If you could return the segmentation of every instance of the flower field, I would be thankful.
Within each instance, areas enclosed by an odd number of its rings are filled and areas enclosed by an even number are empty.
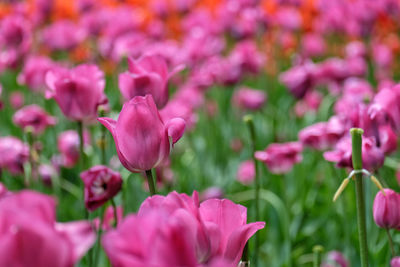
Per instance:
[[[400,155],[398,147],[400,131],[400,2],[395,0],[84,0],[7,0],[0,3],[0,267],[265,267],[298,267],[400,266]]]

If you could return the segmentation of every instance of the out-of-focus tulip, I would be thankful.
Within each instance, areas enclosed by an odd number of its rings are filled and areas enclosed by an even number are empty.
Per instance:
[[[324,261],[321,266],[324,267],[331,267],[335,266],[340,267],[349,267],[350,265],[348,261],[341,252],[337,251],[330,251],[327,255],[325,260]]]
[[[53,183],[53,179],[56,179],[57,174],[58,176],[56,168],[51,165],[45,164],[41,164],[38,169],[39,175],[39,176],[44,184],[48,186],[51,186]]]
[[[4,184],[0,182],[0,199],[5,196],[9,194],[9,192],[5,185]]]
[[[391,267],[400,267],[400,257],[398,256],[393,258],[392,257],[390,264]]]
[[[336,144],[343,135],[346,129],[344,124],[340,119],[336,117],[332,117],[328,122],[320,122],[309,126],[303,129],[299,133],[299,140],[305,145],[313,148],[319,150],[324,150],[331,147]]]
[[[100,118],[98,119],[113,135],[119,158],[123,166],[132,172],[142,172],[154,168],[169,156],[170,148],[182,137],[185,127],[185,121],[180,118],[175,118],[164,123],[159,114],[157,108],[151,95],[146,95],[145,97],[137,96],[125,103],[119,116],[117,121],[109,118]]]
[[[379,128],[379,137],[380,147],[386,155],[396,151],[397,147],[397,136],[393,130],[389,125],[380,125]]]
[[[232,100],[234,104],[235,105],[240,108],[252,110],[257,110],[262,108],[266,101],[267,98],[266,93],[260,90],[255,90],[250,88],[244,87],[243,87],[235,91],[235,92]]]
[[[302,117],[307,113],[311,112],[312,113],[316,113],[318,110],[321,103],[323,99],[323,96],[319,93],[315,91],[309,91],[304,97],[303,99],[297,101],[296,105],[295,105],[294,109],[296,116],[301,118]]]
[[[306,62],[305,64],[292,67],[292,68],[282,73],[279,78],[281,82],[285,85],[294,96],[298,98],[303,98],[309,90],[313,87],[314,83],[314,74],[313,74],[315,67],[313,63]]]
[[[48,26],[42,31],[42,42],[46,45],[51,49],[56,50],[71,50],[77,46],[85,39],[87,34],[83,28],[73,22],[69,20],[59,20]]]
[[[303,147],[300,142],[289,142],[287,143],[280,143],[282,144],[277,143],[271,144],[263,151],[257,151],[255,154],[256,159],[264,162],[268,168],[271,173],[280,174],[289,172],[295,164],[302,161],[302,154]]]
[[[7,137],[0,137],[0,168],[4,168],[8,170],[11,174],[15,175],[22,174],[24,171],[23,164],[28,160],[29,154],[29,150],[28,146],[18,139],[14,137],[9,136]]]
[[[88,210],[93,211],[101,206],[106,202],[115,196],[121,190],[122,184],[122,179],[120,174],[112,170],[105,166],[97,165],[81,173],[80,176],[84,183],[85,187],[84,191],[85,205]]]
[[[384,161],[384,154],[382,150],[376,146],[375,138],[371,137],[363,137],[362,144],[362,154],[363,168],[371,171],[376,169],[382,166]],[[334,150],[325,152],[323,156],[327,161],[336,162],[338,167],[352,167],[352,160],[351,137],[347,136],[341,139],[336,145]]]
[[[83,64],[69,70],[67,69],[57,68],[50,71],[46,74],[46,83],[49,89],[46,93],[46,97],[55,99],[64,115],[71,120],[82,121],[92,119],[97,116],[97,109],[99,105],[107,103],[107,99],[104,93],[105,82],[104,78],[104,74],[96,65],[88,64]]]
[[[61,164],[67,167],[73,167],[79,160],[79,150],[80,140],[79,135],[76,131],[72,130],[67,131],[63,132],[58,136],[57,143],[58,149],[61,154],[62,160]],[[88,132],[84,132],[84,146],[90,143]]]
[[[129,59],[129,71],[120,74],[119,79],[119,86],[122,94],[126,100],[129,100],[136,96],[144,96],[148,94],[152,95],[158,108],[164,107],[168,100],[168,80],[173,74],[180,70],[180,67],[169,73],[166,61],[161,56],[153,55],[148,55],[137,60]]]
[[[25,62],[23,68],[21,72],[18,76],[18,82],[27,86],[31,89],[35,91],[43,91],[45,88],[45,78],[47,71],[48,71],[55,67],[56,63],[51,60],[50,58],[42,56],[30,56]]]
[[[24,104],[24,95],[20,92],[12,92],[9,97],[10,104],[13,109],[17,109],[21,108]]]
[[[325,53],[326,47],[325,41],[324,40],[322,36],[314,33],[309,33],[305,35],[304,35],[302,39],[302,50],[303,54],[307,57],[312,57],[321,56]]]
[[[255,165],[253,160],[248,160],[243,162],[239,165],[239,167],[237,173],[237,180],[244,184],[249,184],[254,180],[255,176]]]
[[[214,186],[208,188],[202,192],[201,193],[199,197],[200,201],[201,202],[205,201],[209,199],[222,199],[224,195],[224,193],[220,187]]]
[[[255,42],[247,40],[238,43],[234,48],[228,58],[229,63],[233,65],[239,66],[242,73],[258,74],[260,72],[261,68],[265,62],[265,58],[263,54],[260,53],[258,49]]]
[[[346,57],[350,58],[359,57],[365,57],[367,54],[367,49],[364,43],[360,41],[354,41],[346,45],[345,49]]]
[[[112,264],[123,267],[128,266],[169,266],[173,267],[184,266],[216,266],[211,262],[226,262],[229,266],[238,265],[244,247],[247,241],[255,232],[264,227],[265,223],[259,222],[247,224],[247,212],[245,207],[235,204],[229,200],[209,199],[199,205],[197,192],[191,197],[173,192],[166,197],[157,195],[146,199],[142,204],[137,215],[130,215],[125,218],[116,230],[107,231],[102,240],[103,246]]]
[[[56,121],[56,118],[51,116],[44,111],[41,107],[34,104],[26,106],[16,112],[13,117],[13,122],[24,130],[27,126],[32,128],[34,134],[40,134],[49,126],[55,125]]]
[[[55,201],[48,196],[31,191],[22,191],[0,199],[0,223],[3,227],[0,231],[0,266],[27,266],[38,267],[42,266],[69,267],[74,265],[87,251],[91,247],[95,240],[95,235],[89,222],[82,221],[69,223],[55,223]]]
[[[107,231],[113,228],[115,221],[114,212],[114,208],[111,206],[109,206],[105,211],[103,217],[103,222],[101,226],[102,228],[102,230]],[[117,217],[118,223],[122,221],[123,217],[123,210],[122,206],[117,206]],[[95,218],[93,221],[94,224],[97,229],[100,227],[100,218]]]
[[[390,189],[384,189],[385,196],[380,190],[375,197],[373,205],[373,217],[375,222],[379,227],[386,228],[396,228],[400,227],[400,211],[398,208],[400,204],[400,195],[394,191]]]

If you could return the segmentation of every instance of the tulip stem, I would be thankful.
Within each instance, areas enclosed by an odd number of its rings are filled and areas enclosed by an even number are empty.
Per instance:
[[[361,267],[368,267],[368,251],[366,229],[366,224],[365,205],[363,183],[363,174],[360,172],[355,174],[356,192],[357,213],[358,227],[359,239],[360,251]],[[359,128],[351,128],[350,132],[352,140],[352,161],[354,170],[362,170],[362,138],[363,130]]]
[[[110,201],[113,208],[114,222],[114,226],[115,228],[118,224],[117,206],[116,205],[114,199],[115,198],[111,198],[111,200]]]
[[[254,193],[255,199],[255,221],[260,220],[259,203],[260,183],[258,167],[258,163],[256,159],[255,160],[256,144],[256,136],[254,122],[253,118],[251,115],[247,115],[243,118],[248,127],[250,133],[251,145],[252,158],[254,163],[255,169]],[[258,262],[259,240],[259,236],[256,232],[255,236],[254,261],[254,266],[258,267]]]
[[[98,266],[98,261],[100,250],[101,244],[100,246],[100,241],[102,233],[102,227],[104,218],[105,206],[104,204],[102,208],[101,208],[99,224],[97,232],[97,237],[95,251],[94,266]]]
[[[156,194],[155,186],[154,184],[154,180],[152,175],[152,171],[151,170],[147,170],[145,171],[146,175],[148,184],[150,193],[150,196],[152,196]]]
[[[314,256],[313,265],[315,267],[320,267],[321,263],[321,258],[323,250],[324,250],[322,246],[318,245],[317,245],[313,247],[313,252]]]
[[[391,250],[392,257],[395,257],[396,254],[395,253],[393,241],[391,236],[389,228],[385,228],[387,235],[389,243],[390,250]]]
[[[85,162],[84,145],[84,136],[83,123],[82,121],[78,121],[78,127],[79,141],[80,162],[81,166],[80,166],[83,171],[85,168]]]

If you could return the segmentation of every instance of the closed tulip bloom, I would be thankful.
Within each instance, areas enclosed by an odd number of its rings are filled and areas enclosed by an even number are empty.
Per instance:
[[[163,57],[156,55],[146,55],[137,60],[129,59],[129,70],[119,75],[119,87],[122,94],[126,100],[129,100],[136,96],[144,96],[148,94],[152,95],[158,108],[164,107],[168,100],[168,80],[175,72],[179,70],[178,67],[171,72],[168,71],[167,63]]]
[[[101,206],[116,195],[121,190],[122,184],[122,179],[120,174],[116,172],[105,166],[98,165],[93,167],[88,170],[81,173],[80,176],[84,183],[85,187],[84,192],[84,196],[86,208],[90,211],[93,211]]]
[[[373,217],[375,222],[379,227],[384,228],[396,228],[400,227],[400,212],[399,208],[400,204],[400,195],[394,191],[390,189],[384,189],[385,196],[380,190],[375,197],[373,205]]]
[[[398,256],[393,258],[392,259],[390,263],[390,266],[393,267],[400,267],[400,257]]]
[[[32,128],[34,134],[39,134],[43,132],[48,126],[53,126],[56,122],[56,118],[51,116],[44,111],[40,106],[34,104],[27,106],[22,108],[15,113],[13,117],[13,122],[24,130],[27,126]]]
[[[53,50],[71,50],[77,46],[86,38],[87,34],[84,28],[81,27],[73,22],[69,20],[60,20],[53,23],[48,26],[41,32],[42,42],[48,47]]]
[[[21,72],[18,76],[18,82],[27,86],[34,91],[41,91],[45,89],[45,79],[46,73],[54,67],[55,67],[56,63],[51,60],[50,58],[42,56],[30,56],[25,62],[23,68]]]
[[[70,267],[77,263],[81,257],[85,254],[95,241],[95,235],[89,222],[81,221],[66,223],[55,223],[55,202],[51,197],[32,191],[21,191],[0,199],[0,223],[2,226],[0,230],[0,266],[22,266],[39,267],[43,266],[62,267]]]
[[[185,120],[178,118],[171,119],[165,123],[161,118],[153,99],[152,95],[146,95],[145,97],[139,96],[135,97],[124,105],[117,121],[109,118],[99,118],[98,120],[112,133],[119,158],[123,166],[132,172],[142,172],[156,167],[164,160],[168,158],[172,145],[178,141],[183,134],[185,127]]]
[[[17,109],[21,108],[24,104],[24,96],[21,92],[17,91],[16,92],[12,92],[9,97],[9,101],[11,106],[13,109]]]
[[[49,89],[46,93],[46,98],[54,98],[63,113],[68,119],[76,121],[81,121],[93,119],[97,116],[97,112],[98,106],[107,102],[107,99],[104,93],[105,82],[104,78],[104,74],[96,65],[88,64],[83,64],[71,69],[56,68],[46,73],[46,83]]]
[[[277,174],[281,174],[289,172],[295,164],[302,161],[302,152],[303,148],[301,142],[290,142],[286,143],[281,144],[277,143],[271,144],[263,151],[257,151],[255,154],[256,159],[264,162],[268,168],[270,172]]]
[[[255,176],[255,165],[253,160],[248,160],[243,162],[239,165],[239,167],[237,173],[237,180],[244,184],[249,184],[254,180]]]
[[[80,140],[79,135],[76,131],[72,130],[61,132],[57,140],[57,145],[58,149],[61,154],[62,160],[61,164],[67,167],[73,167],[79,160],[79,150]],[[84,146],[90,143],[88,132],[84,132]]]
[[[28,146],[18,139],[14,137],[9,136],[7,137],[0,137],[0,168],[4,168],[14,175],[23,174],[24,170],[23,166],[25,162],[27,162],[29,155],[29,150]]]
[[[348,261],[341,252],[337,251],[331,251],[327,254],[326,258],[321,266],[324,267],[331,267],[335,266],[340,267],[349,267],[350,265]]]
[[[260,90],[256,90],[249,88],[243,87],[236,91],[235,92],[233,96],[233,104],[238,107],[243,109],[254,110],[258,110],[262,108],[265,103],[267,99],[266,93]]]

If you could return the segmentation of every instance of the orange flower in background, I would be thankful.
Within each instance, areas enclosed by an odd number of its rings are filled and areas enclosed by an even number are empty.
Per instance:
[[[52,20],[63,19],[73,19],[78,17],[78,12],[76,4],[76,1],[72,0],[73,1],[58,0],[54,0],[54,6],[53,11],[51,15]]]

